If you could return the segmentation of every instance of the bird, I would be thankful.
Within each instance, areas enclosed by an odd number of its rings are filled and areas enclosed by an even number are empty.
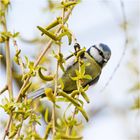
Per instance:
[[[98,43],[100,44],[93,45],[86,50],[83,55],[80,56],[80,61],[81,59],[84,64],[88,63],[90,64],[85,67],[85,74],[90,75],[91,77],[90,79],[86,79],[83,81],[82,82],[82,87],[86,87],[87,85],[91,86],[96,84],[98,81],[102,72],[102,70],[109,60],[111,56],[111,50],[108,45],[107,45],[103,43]],[[79,64],[77,60],[75,63],[75,56],[73,55],[66,57],[65,69],[64,73],[60,77],[62,81],[64,86],[63,91],[69,94],[73,91],[77,89],[76,81],[75,81],[70,77],[75,77],[76,75],[76,70],[80,69],[79,68]],[[45,97],[45,89],[47,88],[51,88],[54,92],[54,82],[50,82],[52,83],[47,83],[44,87],[32,92],[28,94],[27,95],[27,99],[35,99],[41,96],[41,97]],[[73,46],[77,47],[81,46],[77,43]],[[76,49],[75,49],[75,53],[76,53]]]

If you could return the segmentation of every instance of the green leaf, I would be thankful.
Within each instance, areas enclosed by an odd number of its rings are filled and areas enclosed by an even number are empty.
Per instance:
[[[18,37],[20,33],[18,32],[17,32],[13,34],[13,38],[14,38]]]
[[[63,72],[65,72],[65,69],[62,63],[59,63],[60,67]]]
[[[52,122],[49,122],[46,128],[44,139],[47,139],[50,132],[51,132],[52,126]]]
[[[47,70],[41,67],[38,69],[38,74],[41,79],[45,81],[52,81],[54,78],[54,76],[50,75],[43,75],[41,70],[44,69],[42,70]]]
[[[63,64],[64,62],[65,64],[65,60],[62,53],[57,54],[56,55],[54,51],[52,52],[54,56],[57,60],[62,71],[65,72],[65,70]]]
[[[56,101],[59,102],[69,102],[69,100],[65,98],[61,97],[63,98],[56,98]]]
[[[92,80],[92,77],[89,75],[84,75],[83,79],[84,78],[85,79]]]
[[[76,75],[79,76],[82,74],[77,70],[75,70]]]
[[[84,91],[87,91],[89,87],[89,85],[87,85],[84,89]]]
[[[0,43],[4,43],[5,41],[5,40],[1,35],[0,37]]]
[[[140,82],[136,82],[138,83],[134,83],[136,84],[131,88],[130,87],[129,92],[133,92],[140,91]]]
[[[6,98],[4,98],[4,103],[5,101],[4,105],[0,105],[0,107],[2,107],[5,111],[7,114],[12,114],[10,113],[14,111],[16,107],[15,108],[15,103],[12,101],[10,101]]]
[[[75,98],[74,97],[77,95],[79,95],[79,91],[78,90],[74,90],[73,92],[72,90],[71,97]]]
[[[67,36],[68,38],[69,45],[71,45],[72,41],[72,35],[69,31],[65,31],[58,36],[58,40],[61,40],[63,38],[61,37]]]
[[[10,0],[2,0],[2,2],[6,7],[9,3],[10,5]]]
[[[29,82],[24,88],[21,93],[22,96],[24,96],[27,91],[30,87],[32,83],[33,82]]]
[[[62,91],[64,88],[64,83],[61,77],[59,80],[59,82],[61,86]]]
[[[78,58],[85,53],[86,49],[87,48],[85,48],[81,49],[79,52],[78,50],[77,57]]]
[[[0,59],[4,56],[0,54]]]
[[[14,60],[19,66],[20,63],[19,62],[21,50],[17,50],[15,56],[14,55]]]
[[[61,2],[62,6],[66,8],[71,7],[69,6],[74,6],[78,3],[73,1],[69,1],[67,2],[63,3],[65,2]]]
[[[133,104],[132,109],[140,109],[140,97],[137,97],[134,102],[134,106]]]
[[[43,28],[39,26],[36,27],[44,34],[51,38],[52,40],[57,41],[58,41],[58,40],[57,36],[50,32],[49,32]]]
[[[45,26],[45,30],[49,30],[57,26],[57,25],[62,23],[62,19],[63,18],[59,17],[58,18],[46,27]],[[44,34],[43,32],[42,35]]]
[[[77,108],[82,114],[86,120],[87,122],[88,120],[88,116],[86,112],[83,108],[78,106]]]
[[[45,91],[45,93],[49,100],[53,102],[54,104],[55,100],[55,95],[53,94],[53,90],[50,88],[46,88]]]
[[[80,99],[77,98],[76,100],[83,106],[84,104],[84,102]]]
[[[49,111],[47,107],[46,109],[44,118],[46,123],[48,123],[48,121]]]
[[[88,97],[84,91],[82,91],[81,94],[82,96],[86,101],[88,104],[90,102]]]
[[[74,81],[76,81],[80,79],[77,77],[71,77],[70,75],[70,78]]]
[[[61,107],[59,105],[55,104],[56,108],[60,109]]]
[[[17,133],[18,131],[18,127],[15,127],[17,126],[13,123],[11,127],[11,131],[8,138],[10,139],[14,137]]]
[[[56,134],[56,139],[59,138],[57,139],[68,140],[82,140],[84,138],[81,136],[70,136],[63,134],[58,134],[57,136]]]
[[[78,106],[80,106],[78,102],[73,98],[67,94],[67,93],[63,91],[59,91],[58,94],[60,96],[62,96],[66,98],[77,107]]]
[[[30,61],[29,60],[28,66],[30,70],[34,70],[35,69],[34,66],[34,62]]]
[[[23,56],[25,57],[26,64],[29,65],[29,60],[27,56]]]

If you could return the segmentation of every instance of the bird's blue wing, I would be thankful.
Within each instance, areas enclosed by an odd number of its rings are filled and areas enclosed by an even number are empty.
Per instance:
[[[39,97],[40,96],[44,95],[44,88],[41,88],[37,90],[28,94],[27,97],[27,99],[33,99],[33,100]]]
[[[33,100],[41,96],[41,97],[45,97],[45,89],[48,88],[52,88],[50,89],[54,90],[54,83],[52,82],[48,83],[45,85],[46,86],[35,91],[28,94],[27,95],[27,99],[33,99]]]

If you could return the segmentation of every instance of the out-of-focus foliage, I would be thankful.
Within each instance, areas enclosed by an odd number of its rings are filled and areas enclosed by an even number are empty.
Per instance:
[[[132,105],[132,109],[136,109],[139,110],[140,108],[140,92],[139,94],[140,90],[140,78],[139,80],[140,70],[138,64],[139,60],[138,62],[139,58],[139,52],[138,48],[136,48],[132,50],[131,53],[131,59],[129,63],[128,62],[128,66],[130,70],[130,71],[136,80],[134,81],[132,86],[129,90],[130,93],[133,93],[134,97],[135,95],[134,104]]]

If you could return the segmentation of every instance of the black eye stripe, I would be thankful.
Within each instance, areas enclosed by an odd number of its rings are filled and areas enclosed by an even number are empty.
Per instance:
[[[95,46],[93,47],[96,48],[101,56],[104,58],[105,58],[102,51],[100,50]]]

